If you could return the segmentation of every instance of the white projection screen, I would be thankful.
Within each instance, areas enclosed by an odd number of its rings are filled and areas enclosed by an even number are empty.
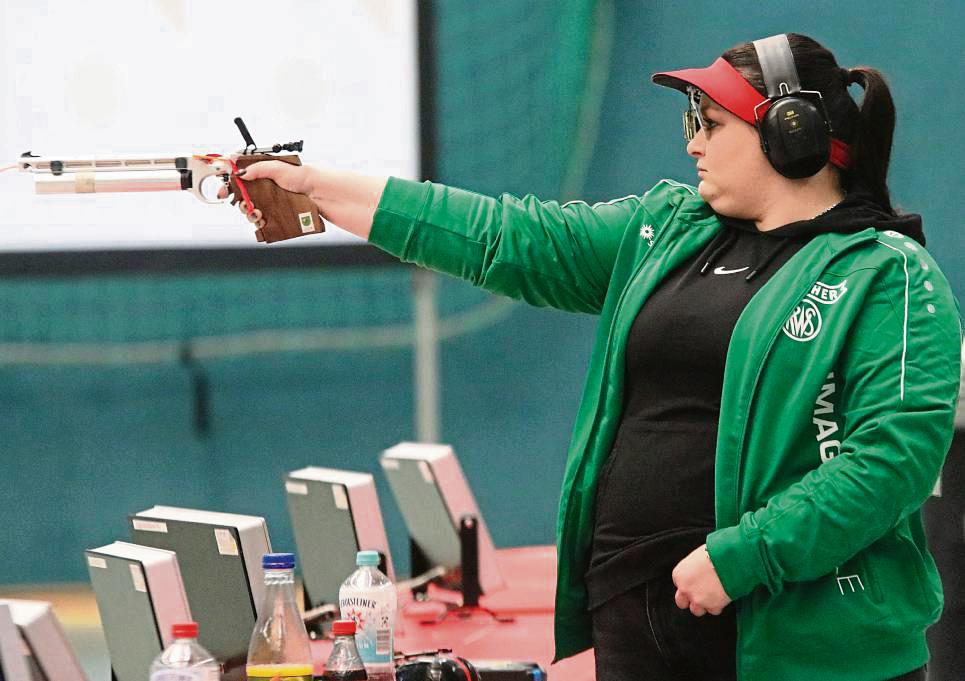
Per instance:
[[[12,164],[27,150],[41,157],[162,156],[236,152],[246,146],[233,120],[242,117],[258,147],[304,139],[303,163],[417,179],[419,172],[418,44],[416,0],[237,0],[229,3],[198,0],[113,0],[91,3],[56,0],[3,0],[0,4],[0,167]],[[327,224],[325,234],[300,237],[268,246],[256,242],[252,227],[235,206],[204,204],[187,191],[45,195],[34,194],[34,175],[12,169],[0,174],[0,252],[149,249],[274,248],[360,243],[356,238]]]

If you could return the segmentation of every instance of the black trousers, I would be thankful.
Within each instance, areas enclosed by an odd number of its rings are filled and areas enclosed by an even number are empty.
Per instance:
[[[695,617],[688,609],[679,609],[674,602],[675,587],[669,574],[645,583],[608,601],[592,611],[594,648],[596,660],[596,681],[736,681],[736,608],[729,606],[718,616]],[[926,681],[925,667],[919,669],[885,681]]]

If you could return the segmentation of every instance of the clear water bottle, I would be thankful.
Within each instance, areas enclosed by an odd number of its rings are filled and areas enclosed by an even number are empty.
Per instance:
[[[149,677],[150,681],[220,681],[220,664],[197,642],[198,628],[197,623],[191,622],[172,625],[174,642],[157,656],[150,667]]]
[[[313,681],[313,668],[309,638],[295,599],[294,582],[294,555],[290,553],[273,553],[263,555],[264,581],[265,585],[264,600],[249,645],[246,672],[249,681],[265,681],[278,678],[282,681]]]
[[[357,555],[357,569],[342,584],[339,591],[339,605],[342,619],[353,619],[357,625],[356,642],[370,681],[394,681],[395,677],[393,640],[397,607],[397,593],[394,585],[378,568],[380,554],[376,551],[359,551]]]
[[[368,677],[363,663],[358,651],[355,638],[356,630],[355,620],[338,620],[333,623],[332,632],[335,637],[333,649],[327,661],[323,681],[366,681]]]

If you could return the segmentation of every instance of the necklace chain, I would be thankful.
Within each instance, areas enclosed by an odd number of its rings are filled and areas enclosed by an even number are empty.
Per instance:
[[[825,214],[838,205],[843,201],[843,199],[829,206],[825,209],[816,215],[809,219],[813,220]]]

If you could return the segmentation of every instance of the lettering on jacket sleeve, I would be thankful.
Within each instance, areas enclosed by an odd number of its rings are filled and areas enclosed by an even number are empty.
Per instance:
[[[841,443],[837,436],[839,432],[839,426],[837,422],[835,405],[837,388],[834,373],[830,372],[815,402],[812,421],[816,429],[816,440],[818,444],[821,462],[825,462],[839,455]]]
[[[839,455],[841,444],[839,438],[840,427],[837,421],[837,402],[838,396],[837,383],[834,372],[830,372],[826,378],[825,382],[821,387],[814,406],[812,422],[816,428],[815,435],[818,446],[819,457],[822,463],[830,460]],[[865,586],[861,578],[857,573],[847,574],[841,574],[839,565],[835,570],[834,576],[840,595],[844,596],[850,593],[865,592]]]

